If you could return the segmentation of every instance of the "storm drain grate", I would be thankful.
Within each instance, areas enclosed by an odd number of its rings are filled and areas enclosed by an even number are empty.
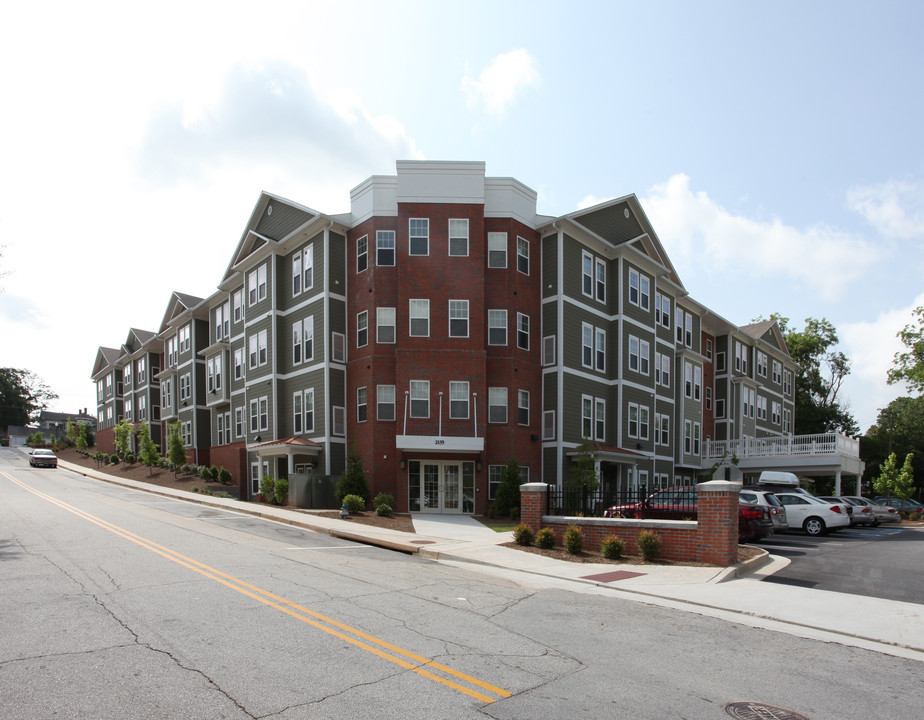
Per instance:
[[[739,720],[811,720],[804,715],[783,708],[756,702],[736,702],[726,705],[725,709],[728,715]]]

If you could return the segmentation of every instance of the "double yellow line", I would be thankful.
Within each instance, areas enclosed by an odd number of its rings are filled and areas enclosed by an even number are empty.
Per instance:
[[[28,486],[5,472],[0,471],[2,475],[25,490],[114,534],[216,582],[387,661],[485,703],[493,703],[498,699],[510,697],[512,693],[419,655],[379,639],[369,634],[311,610],[172,550],[99,518]],[[478,688],[490,695],[472,688]]]

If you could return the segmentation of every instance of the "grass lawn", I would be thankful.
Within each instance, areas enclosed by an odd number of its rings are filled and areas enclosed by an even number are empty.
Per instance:
[[[476,519],[494,531],[499,533],[512,531],[519,525],[519,521],[514,521],[507,519],[494,519],[483,516],[477,516]]]

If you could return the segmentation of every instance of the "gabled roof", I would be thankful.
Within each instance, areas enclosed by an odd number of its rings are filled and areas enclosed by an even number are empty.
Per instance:
[[[789,356],[789,352],[783,335],[778,324],[775,320],[767,320],[761,322],[745,325],[739,328],[744,333],[756,339],[762,340]]]
[[[117,362],[120,356],[120,351],[116,349],[99,346],[91,375],[91,379],[96,380],[97,376],[114,366]]]
[[[560,220],[572,223],[605,244],[615,248],[621,246],[634,246],[639,251],[664,268],[669,279],[682,290],[686,290],[635,194],[631,194],[565,215]]]
[[[281,197],[262,191],[242,234],[240,241],[222,278],[222,283],[233,275],[234,269],[257,250],[270,243],[280,243],[301,227],[322,216],[320,212]]]
[[[186,312],[194,310],[205,301],[202,298],[174,291],[171,296],[168,306],[159,329],[159,334],[168,329],[174,319]]]
[[[122,355],[129,355],[143,348],[149,343],[157,338],[157,333],[149,331],[131,328],[125,342],[122,346]]]

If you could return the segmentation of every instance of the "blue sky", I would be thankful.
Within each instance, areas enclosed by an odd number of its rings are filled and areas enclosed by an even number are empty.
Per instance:
[[[484,160],[490,176],[514,176],[539,192],[539,213],[558,216],[603,199],[636,193],[691,295],[738,325],[778,311],[800,328],[806,316],[833,321],[854,370],[842,393],[864,431],[901,388],[884,384],[900,331],[924,297],[924,160],[922,96],[924,4],[912,2],[782,2],[770,4],[718,2],[506,2],[178,3],[167,0],[154,8],[121,3],[56,3],[6,9],[0,63],[6,108],[0,119],[0,283],[0,365],[32,368],[61,395],[56,409],[73,410],[96,405],[90,374],[98,345],[119,347],[132,327],[157,331],[173,289],[205,297],[213,292],[261,189],[330,213],[349,211],[349,190],[373,173],[394,173],[396,159]]]

